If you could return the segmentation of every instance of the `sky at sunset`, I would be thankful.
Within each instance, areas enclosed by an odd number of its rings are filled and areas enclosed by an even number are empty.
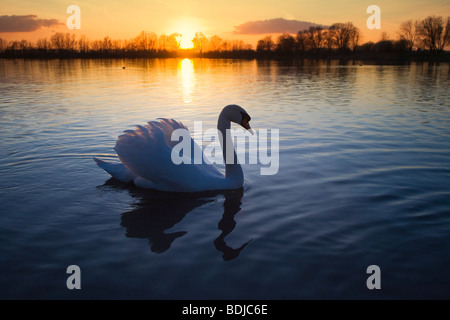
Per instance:
[[[379,40],[382,31],[388,32],[390,39],[396,39],[398,28],[401,22],[411,19],[422,19],[429,15],[450,16],[450,0],[431,0],[427,1],[415,0],[406,1],[386,0],[367,1],[347,0],[318,0],[314,1],[292,0],[229,0],[225,1],[211,0],[151,0],[147,1],[137,0],[120,1],[116,0],[82,1],[70,2],[51,0],[34,1],[26,0],[2,0],[0,4],[0,38],[8,40],[36,40],[43,37],[49,37],[55,32],[73,32],[79,35],[85,35],[90,39],[100,39],[106,36],[116,39],[128,39],[134,37],[142,30],[154,32],[159,35],[180,32],[184,39],[193,37],[196,31],[202,31],[208,38],[216,34],[224,39],[241,39],[253,45],[272,30],[275,35],[280,29],[275,25],[283,20],[292,20],[324,25],[330,25],[336,22],[353,22],[363,33],[362,42]],[[69,16],[66,11],[68,6],[74,4],[81,8],[81,30],[69,30],[66,25],[66,21]],[[366,26],[366,21],[371,14],[366,13],[368,5],[378,5],[381,9],[381,30],[369,30]],[[255,22],[260,21],[259,26],[264,25],[264,20],[277,19],[263,29],[257,29]]]

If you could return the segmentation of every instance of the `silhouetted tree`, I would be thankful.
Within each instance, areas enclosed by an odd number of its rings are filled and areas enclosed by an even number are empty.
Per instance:
[[[25,54],[30,51],[33,47],[32,43],[30,41],[26,40],[20,40],[18,44],[18,50],[19,50],[23,53],[21,54]]]
[[[155,33],[151,32],[141,31],[141,32],[134,40],[134,48],[140,51],[146,52],[151,51],[155,51],[157,47],[158,37]]]
[[[204,34],[201,32],[196,32],[196,33],[193,39],[192,40],[195,50],[196,48],[201,55],[205,49],[206,49],[208,41]]]
[[[294,53],[296,45],[295,38],[291,35],[288,33],[284,33],[278,37],[277,40],[276,47],[276,51],[277,51],[284,54],[290,54]]]
[[[306,45],[309,50],[316,51],[321,48],[323,47],[324,40],[323,33],[323,28],[321,27],[310,27],[305,33],[306,41]]]
[[[408,21],[403,22],[400,26],[400,32],[399,30],[400,39],[405,41],[405,43],[409,51],[411,51],[415,45],[417,41],[417,30],[419,23],[419,21],[408,20]]]
[[[214,36],[210,38],[209,43],[209,51],[217,52],[221,50],[222,42],[223,44],[223,39],[219,37],[216,35],[214,35]]]
[[[179,37],[180,39],[181,35],[180,33],[173,33],[168,37],[166,46],[168,51],[173,52],[175,52],[179,50],[180,44]]]
[[[124,50],[124,41],[122,40],[112,40],[112,51],[115,52],[120,52]]]
[[[79,52],[81,52],[85,53],[89,51],[90,47],[90,42],[85,35],[80,36],[80,37],[78,41],[78,48]]]
[[[165,34],[161,34],[158,39],[158,47],[159,51],[167,51],[168,49],[169,37]]]
[[[271,52],[275,50],[276,46],[273,40],[272,41],[272,36],[267,36],[262,39],[258,41],[257,46],[257,51],[260,52]]]
[[[37,50],[48,51],[51,49],[51,42],[46,38],[40,38],[42,39],[38,39],[36,43]]]
[[[306,31],[299,31],[296,36],[296,51],[302,53],[303,53],[308,50],[307,45],[308,47],[307,40],[307,36]]]
[[[65,36],[65,44],[66,50],[73,51],[75,51],[77,42],[76,39],[76,35],[72,33],[66,33]]]
[[[422,47],[427,48],[432,52],[441,52],[450,42],[450,17],[447,17],[447,20],[444,26],[444,21],[443,17],[430,16],[422,20],[418,25],[417,30],[418,40]]]
[[[323,31],[324,47],[326,47],[330,52],[334,45],[334,34],[332,30],[329,30],[327,29]]]
[[[76,43],[77,43],[75,34],[69,33],[63,34],[65,33],[57,32],[51,36],[50,40],[52,44],[53,48],[59,51],[75,51]]]
[[[15,40],[8,42],[7,50],[10,51],[19,51],[20,49],[20,42]]]
[[[242,40],[236,40],[236,39],[231,41],[231,50],[234,51],[238,51],[251,50],[251,45],[244,43],[244,41]]]
[[[386,41],[390,40],[389,37],[388,33],[385,31],[383,31],[380,36],[380,41],[379,39],[380,43],[382,41]]]
[[[101,51],[106,52],[112,52],[113,48],[113,46],[112,41],[110,37],[107,36],[102,40],[101,45]]]
[[[133,52],[134,50],[134,41],[130,40],[124,40],[122,46],[124,51],[129,52]]]
[[[52,44],[53,48],[60,51],[65,50],[65,37],[63,33],[59,32],[57,32],[51,36],[50,40]]]
[[[360,32],[358,28],[354,26],[350,21],[346,23],[336,23],[331,26],[330,30],[333,34],[333,41],[337,48],[342,51],[353,49],[358,45],[360,37]]]
[[[103,41],[101,40],[94,40],[91,45],[92,51],[97,52],[98,52],[102,51]]]

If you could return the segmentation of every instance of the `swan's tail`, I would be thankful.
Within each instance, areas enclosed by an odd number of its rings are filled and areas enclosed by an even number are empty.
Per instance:
[[[99,159],[95,157],[94,156],[94,161],[96,162],[99,167],[103,169],[116,179],[125,183],[129,183],[133,181],[136,177],[136,175],[132,173],[129,169],[119,162],[110,162]]]

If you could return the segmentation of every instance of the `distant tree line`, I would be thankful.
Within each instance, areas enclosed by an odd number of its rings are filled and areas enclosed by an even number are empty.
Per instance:
[[[374,58],[386,56],[392,56],[405,58],[439,56],[450,43],[450,17],[445,18],[436,16],[430,16],[422,20],[403,22],[400,26],[398,34],[398,40],[390,40],[385,32],[377,43],[369,42],[360,45],[361,33],[359,29],[350,22],[333,24],[328,28],[314,27],[301,31],[294,35],[287,33],[281,34],[275,39],[270,36],[266,36],[257,42],[256,50],[241,40],[224,40],[216,35],[208,38],[202,32],[197,32],[192,40],[193,49],[180,49],[180,33],[158,35],[152,32],[143,31],[133,38],[126,40],[115,40],[108,37],[92,41],[83,35],[78,38],[72,33],[55,33],[49,38],[42,38],[33,43],[27,40],[15,41],[7,41],[0,39],[0,57],[13,58],[107,57],[177,57],[177,56],[222,58],[262,58],[305,57],[328,58],[339,57],[362,58]],[[450,55],[446,53],[447,60]]]
[[[328,28],[316,27],[311,27],[308,29],[303,31],[299,31],[295,37],[288,33],[281,34],[274,42],[271,36],[268,36],[258,41],[256,50],[260,53],[266,53],[275,52],[283,54],[300,53],[316,53],[325,49],[329,51],[335,49],[345,53],[355,49],[357,47],[360,40],[360,30],[350,22],[345,23],[335,23]]]
[[[414,21],[410,20],[402,23],[398,32],[399,40],[390,40],[385,32],[381,35],[381,39],[376,43],[370,41],[360,45],[361,31],[350,22],[344,23],[335,23],[328,28],[314,27],[298,32],[295,36],[287,33],[281,34],[274,41],[270,35],[258,41],[256,50],[259,54],[268,56],[293,55],[316,57],[324,57],[348,55],[355,57],[364,57],[375,58],[379,55],[405,56],[415,51],[416,55],[425,54],[436,56],[440,55],[450,43],[450,16],[445,22],[442,17],[430,16],[423,20]]]
[[[168,57],[177,56],[182,52],[186,55],[197,55],[201,56],[212,52],[231,53],[252,51],[252,46],[243,42],[242,40],[224,40],[216,35],[208,39],[203,33],[197,32],[192,40],[193,45],[193,49],[180,49],[180,40],[181,34],[175,33],[169,35],[163,34],[158,36],[157,34],[152,32],[142,31],[134,38],[127,40],[116,40],[112,39],[108,36],[100,40],[91,41],[85,35],[81,35],[77,40],[76,34],[58,32],[54,34],[49,38],[43,38],[38,40],[34,43],[28,40],[14,41],[6,41],[0,38],[0,57],[75,57],[118,57],[122,56],[141,57]]]

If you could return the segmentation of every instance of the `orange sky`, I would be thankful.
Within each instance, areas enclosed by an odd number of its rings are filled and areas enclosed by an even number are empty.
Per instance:
[[[330,0],[305,1],[299,0],[220,0],[194,0],[190,1],[180,0],[129,0],[125,2],[117,0],[82,1],[72,2],[49,0],[38,1],[22,0],[2,0],[0,7],[0,16],[23,15],[37,15],[37,19],[56,19],[62,22],[59,26],[44,26],[34,31],[24,32],[0,32],[0,37],[7,40],[18,40],[22,39],[35,40],[42,37],[49,37],[52,33],[60,31],[86,35],[89,39],[98,39],[108,36],[114,39],[126,39],[134,37],[142,30],[151,31],[157,34],[179,32],[186,38],[191,39],[196,31],[201,31],[208,37],[218,35],[224,39],[241,39],[254,46],[257,40],[263,38],[264,34],[251,35],[234,34],[234,27],[250,21],[264,20],[278,18],[305,21],[326,25],[334,23],[351,21],[363,32],[362,42],[379,40],[382,31],[387,32],[392,40],[397,38],[397,30],[401,22],[410,19],[422,19],[429,15],[450,16],[450,0],[440,0],[421,1],[417,0],[405,1],[388,0],[367,1],[345,0],[338,1]],[[70,4],[77,4],[81,10],[81,30],[69,30],[65,25],[68,15],[66,11]],[[370,4],[377,4],[381,9],[381,30],[369,30],[366,26],[366,20],[370,15],[365,12]]]

